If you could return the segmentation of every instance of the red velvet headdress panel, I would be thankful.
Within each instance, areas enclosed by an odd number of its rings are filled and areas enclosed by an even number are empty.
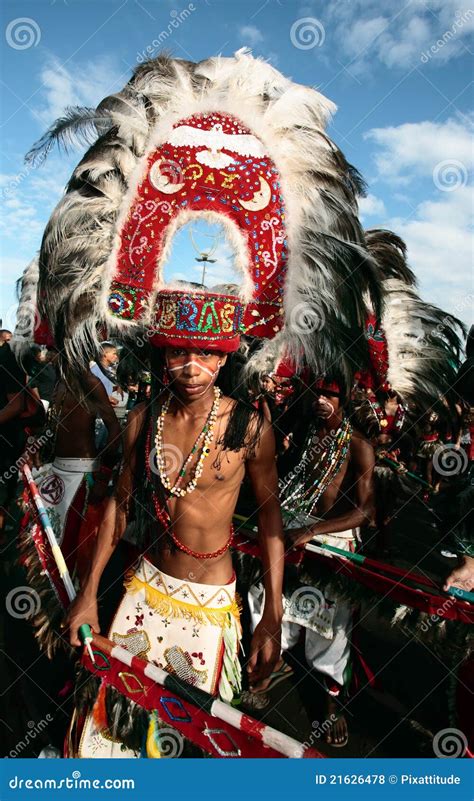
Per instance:
[[[367,340],[369,353],[370,369],[358,372],[355,377],[357,384],[362,388],[376,390],[387,390],[390,386],[387,380],[387,376],[389,364],[388,357],[388,347],[385,333],[374,315],[371,314],[367,316],[365,335]]]
[[[239,322],[240,332],[260,337],[272,338],[282,327],[283,288],[286,269],[286,243],[285,216],[278,172],[260,140],[234,117],[215,112],[190,117],[176,123],[161,144],[148,155],[144,171],[121,228],[119,246],[115,253],[108,304],[113,315],[122,319],[139,321],[149,309],[154,307],[156,293],[164,287],[162,277],[163,264],[171,238],[178,226],[192,215],[201,216],[212,214],[214,220],[221,221],[230,238],[240,243],[241,268],[244,274],[245,309]]]

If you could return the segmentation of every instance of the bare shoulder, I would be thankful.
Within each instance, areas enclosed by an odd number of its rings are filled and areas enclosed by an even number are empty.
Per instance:
[[[84,374],[84,384],[88,390],[94,392],[101,389],[103,385],[99,378],[93,374],[89,369]]]
[[[128,414],[125,434],[125,438],[129,445],[134,444],[138,438],[141,431],[145,423],[147,408],[147,404],[143,402],[133,407]]]
[[[237,404],[236,400],[230,397],[223,395],[220,400],[218,415],[218,417],[228,417],[232,412],[235,408]]]
[[[370,441],[363,432],[354,427],[350,445],[350,452],[351,458],[360,462],[371,462],[374,458],[374,449]]]
[[[255,409],[254,413],[251,414],[247,431],[247,435],[249,442],[255,443],[254,447],[250,449],[250,456],[255,458],[267,460],[273,460],[275,456],[275,442],[274,431],[271,423],[261,410]]]

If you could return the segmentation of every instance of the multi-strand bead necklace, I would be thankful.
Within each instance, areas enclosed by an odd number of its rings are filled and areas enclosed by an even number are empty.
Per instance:
[[[300,461],[301,468],[293,470],[285,480],[280,491],[281,505],[284,510],[296,514],[302,513],[311,515],[316,505],[343,465],[349,449],[353,431],[352,427],[348,419],[344,419],[336,432],[331,436],[330,443],[318,454],[314,453],[315,449],[312,432],[308,437],[306,445]],[[307,466],[311,467],[310,472],[307,476]]]
[[[190,452],[183,464],[173,485],[171,483],[166,470],[166,457],[164,452],[163,435],[164,422],[171,402],[171,395],[164,403],[157,422],[157,429],[155,439],[156,461],[162,484],[169,493],[177,497],[183,497],[195,490],[197,482],[202,474],[205,460],[210,451],[210,446],[212,442],[222,392],[219,388],[214,387],[214,401],[207,419]],[[202,439],[203,441],[201,451],[194,470],[193,476],[185,486],[181,486],[187,470],[197,450]]]
[[[214,402],[205,424],[180,470],[173,486],[167,474],[164,455],[163,434],[164,420],[170,406],[171,396],[164,402],[157,424],[157,430],[155,438],[156,460],[162,485],[168,493],[178,497],[183,497],[194,490],[202,473],[204,461],[210,451],[220,400],[222,394],[219,388],[214,387]],[[233,527],[231,527],[230,536],[225,545],[215,551],[206,553],[193,550],[180,541],[172,529],[171,519],[165,502],[161,504],[154,489],[152,493],[153,502],[157,518],[169,535],[178,549],[197,559],[209,559],[217,557],[226,552],[232,543],[233,537]],[[184,488],[180,486],[184,478],[187,469],[203,437],[204,439],[201,452],[192,478]],[[150,449],[152,438],[152,424],[151,424],[146,446],[146,462],[148,481],[152,484],[150,457]]]

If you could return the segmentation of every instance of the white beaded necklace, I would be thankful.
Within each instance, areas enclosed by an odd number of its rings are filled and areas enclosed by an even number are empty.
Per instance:
[[[171,402],[171,396],[168,397],[163,406],[157,422],[157,429],[155,439],[156,461],[162,484],[169,493],[177,497],[183,497],[195,489],[198,481],[202,474],[205,459],[210,451],[219,406],[222,393],[218,387],[214,387],[214,401],[207,419],[190,452],[179,472],[174,485],[171,485],[166,469],[166,460],[164,455],[163,436],[164,421]],[[199,457],[192,477],[185,487],[180,486],[187,469],[197,449],[199,443],[204,436],[204,439]]]

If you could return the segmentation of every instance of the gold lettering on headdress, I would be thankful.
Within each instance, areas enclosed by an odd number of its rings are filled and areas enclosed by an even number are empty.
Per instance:
[[[203,169],[199,164],[195,163],[187,166],[183,171],[184,177],[188,171],[192,171],[190,176],[192,180],[196,180],[203,175]]]
[[[223,333],[230,333],[233,329],[233,318],[235,311],[235,305],[230,303],[226,303],[222,308],[221,315],[221,324]]]
[[[158,326],[163,329],[170,329],[175,327],[176,321],[176,305],[174,300],[163,300],[161,303],[161,312],[160,316],[158,320]]]
[[[221,184],[222,188],[232,188],[233,184],[233,181],[236,179],[237,175],[236,173],[228,173],[223,171],[219,171],[219,174],[224,177],[224,179]]]

